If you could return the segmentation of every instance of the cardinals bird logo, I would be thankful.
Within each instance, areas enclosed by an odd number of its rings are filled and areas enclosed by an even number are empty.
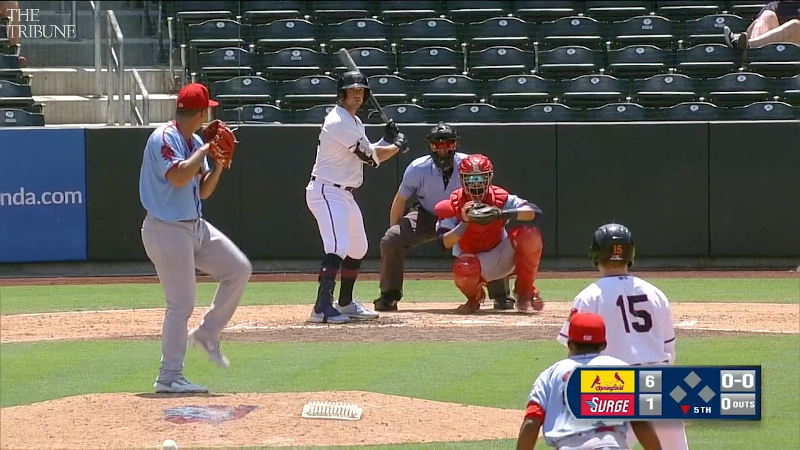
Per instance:
[[[618,372],[614,372],[616,373],[614,375],[616,380],[620,382],[624,386],[625,383],[624,380],[620,377]]]
[[[593,388],[600,383],[600,376],[598,375],[596,375],[595,379],[591,386],[591,388]],[[615,374],[616,376],[616,373]]]

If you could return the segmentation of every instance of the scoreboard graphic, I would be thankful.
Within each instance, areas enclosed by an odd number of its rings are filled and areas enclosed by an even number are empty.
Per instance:
[[[578,419],[670,420],[761,420],[761,366],[623,366],[619,367],[579,366],[569,375],[565,395],[569,410]]]

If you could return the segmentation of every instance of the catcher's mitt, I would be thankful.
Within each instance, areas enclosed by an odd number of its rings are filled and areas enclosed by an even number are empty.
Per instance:
[[[238,142],[232,130],[223,122],[218,119],[210,123],[202,132],[203,137],[206,143],[210,144],[209,153],[216,162],[229,170],[232,162],[235,146]]]
[[[496,206],[492,206],[484,204],[475,204],[468,210],[467,214],[469,221],[477,224],[484,225],[491,223],[502,218],[502,210]]]

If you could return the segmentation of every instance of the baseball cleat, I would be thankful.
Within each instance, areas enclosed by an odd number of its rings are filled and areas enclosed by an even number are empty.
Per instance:
[[[511,310],[515,308],[516,301],[509,296],[507,297],[494,299],[493,310]]]
[[[350,317],[341,313],[340,311],[332,306],[329,305],[320,312],[316,312],[316,308],[312,308],[312,312],[308,321],[312,323],[344,324],[351,322]]]
[[[221,368],[225,369],[229,368],[229,360],[221,353],[219,340],[212,344],[202,339],[198,338],[197,334],[198,330],[196,329],[190,332],[188,336],[189,345],[198,346],[205,350],[208,355],[210,361],[214,362],[216,364]]]
[[[209,392],[208,388],[198,384],[192,383],[184,377],[182,377],[175,381],[156,381],[154,386],[155,390],[155,393],[207,393]]]
[[[367,320],[376,319],[380,316],[376,312],[368,309],[359,302],[353,299],[350,304],[345,306],[340,306],[337,301],[333,306],[344,315],[348,316],[351,319],[363,319]]]
[[[468,301],[468,302],[459,306],[455,311],[459,314],[472,314],[480,309],[480,302]]]
[[[399,298],[395,299],[396,298],[387,297],[382,294],[379,298],[373,301],[375,311],[386,312],[394,312],[398,311],[398,304]]]

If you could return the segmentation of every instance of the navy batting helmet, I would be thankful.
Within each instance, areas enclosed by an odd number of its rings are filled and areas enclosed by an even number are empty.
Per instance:
[[[627,262],[629,268],[632,265],[635,257],[635,247],[632,235],[629,229],[623,225],[614,223],[601,225],[595,232],[589,254],[592,264],[596,267],[599,262],[616,261]]]
[[[344,96],[346,89],[355,88],[365,88],[364,98],[366,100],[370,92],[370,90],[366,76],[360,72],[356,71],[346,71],[339,76],[337,86],[337,96],[341,98]]]

